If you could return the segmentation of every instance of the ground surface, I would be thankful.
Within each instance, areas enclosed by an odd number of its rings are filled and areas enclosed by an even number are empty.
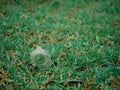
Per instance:
[[[16,90],[21,89],[23,90],[28,89],[40,89],[59,90],[63,89],[63,90],[67,89],[86,90],[102,90],[100,89],[107,90],[120,90],[120,0],[15,0],[17,1],[11,0],[0,0],[0,89]],[[42,70],[38,67],[34,67],[30,65],[30,52],[35,49],[35,45],[40,46],[49,51],[50,55],[51,55],[52,61],[57,63],[46,70]]]

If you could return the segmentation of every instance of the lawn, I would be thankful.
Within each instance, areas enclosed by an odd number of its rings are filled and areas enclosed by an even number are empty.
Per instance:
[[[0,0],[0,89],[3,90],[49,90],[120,90],[120,0]],[[30,53],[35,50],[36,46],[40,46],[44,49],[48,51],[50,56],[53,63],[50,67],[46,68],[40,67],[42,63],[39,62],[44,61],[44,57],[40,56],[36,62],[35,66],[31,63],[32,59],[31,58]]]

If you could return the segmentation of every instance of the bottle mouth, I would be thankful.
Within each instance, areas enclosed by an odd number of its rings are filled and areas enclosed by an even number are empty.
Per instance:
[[[45,61],[45,57],[41,54],[40,54],[36,56],[35,59],[35,63],[38,64],[43,64]]]

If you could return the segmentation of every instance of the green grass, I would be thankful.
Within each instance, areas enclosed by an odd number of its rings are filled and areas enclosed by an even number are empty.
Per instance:
[[[17,1],[9,0],[0,0],[0,90],[16,90],[23,89],[21,90],[37,89],[60,90],[74,90],[72,89],[81,90],[120,90],[120,1],[118,0],[57,0],[15,0]],[[57,62],[57,65],[51,67],[46,70],[40,70],[39,65],[38,68],[30,66],[31,61],[30,57],[30,53],[35,49],[35,45],[40,46],[49,51],[53,62]]]

